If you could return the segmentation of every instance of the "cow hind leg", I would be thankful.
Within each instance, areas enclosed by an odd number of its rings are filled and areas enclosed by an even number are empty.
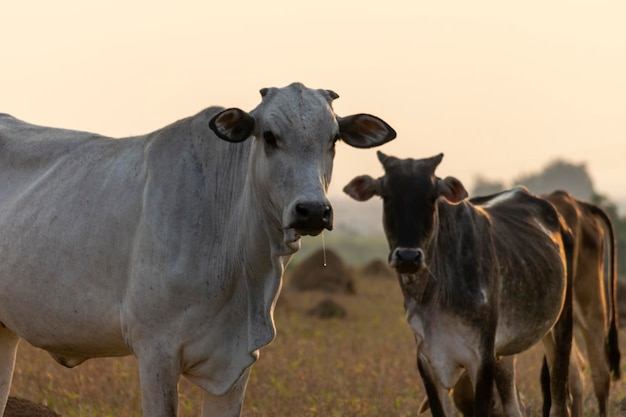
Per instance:
[[[583,394],[582,367],[579,361],[580,354],[574,342],[572,345],[572,354],[570,360],[570,365],[568,378],[569,384],[569,388],[571,399],[571,417],[583,417]]]
[[[548,365],[550,384],[550,396],[551,402],[549,412],[549,417],[569,417],[568,400],[568,381],[573,335],[573,296],[572,292],[573,260],[573,241],[571,233],[562,225],[561,233],[566,262],[565,295],[563,307],[558,319],[553,328],[542,340]],[[544,397],[544,416],[546,410]]]
[[[605,348],[602,321],[600,321],[602,327],[599,327],[599,331],[592,331],[586,328],[582,332],[585,342],[587,353],[587,358],[589,365],[594,392],[597,399],[600,417],[606,417],[607,415],[610,387],[610,371]]]
[[[17,335],[0,323],[0,415],[3,415],[9,395],[13,373],[16,356],[17,347],[20,339]]]
[[[563,329],[564,325],[558,326],[558,322],[553,331],[557,335],[549,334],[543,339],[543,343],[547,360],[547,365],[542,370],[542,387],[544,391],[549,390],[549,396],[544,393],[544,402],[543,415],[551,417],[569,417],[568,400],[568,384],[567,384],[569,373],[569,351],[568,347],[571,346],[571,338],[569,346],[567,342],[567,329]]]
[[[521,417],[523,416],[521,404],[515,378],[515,356],[507,356],[502,358],[496,363],[495,374],[495,379],[496,385],[501,402],[501,405],[494,406],[497,409],[503,409],[503,415],[509,417]],[[495,415],[497,413],[491,412]]]
[[[565,417],[569,416],[568,403],[569,393],[568,389],[572,335],[572,324],[571,309],[569,314],[565,311],[551,332],[543,338],[544,349],[547,360],[547,366],[544,364],[541,377],[544,396],[543,415],[551,417]]]
[[[610,362],[611,355],[619,361],[619,348],[613,339],[617,334],[605,335],[606,313],[605,309],[606,303],[604,296],[604,286],[601,269],[594,265],[585,266],[580,268],[576,278],[581,285],[574,288],[576,303],[576,315],[585,344],[587,361],[589,365],[594,392],[596,396],[598,405],[598,416],[603,417],[607,415],[611,376],[611,371],[615,374],[614,363]]]
[[[569,387],[571,402],[571,417],[582,417],[583,413],[583,394],[582,371],[578,363],[575,358],[571,358],[568,378],[569,380]],[[548,417],[550,412],[551,406],[550,381],[550,375],[546,358],[544,355],[540,380],[544,402],[543,403],[542,413],[543,417]]]

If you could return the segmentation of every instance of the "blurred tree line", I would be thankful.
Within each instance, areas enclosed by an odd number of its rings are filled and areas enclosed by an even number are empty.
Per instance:
[[[536,174],[522,175],[513,179],[512,184],[506,186],[504,182],[490,180],[477,175],[471,196],[486,195],[496,193],[516,185],[524,185],[535,194],[549,193],[558,189],[567,191],[574,196],[579,199],[591,202],[600,206],[607,212],[613,222],[616,236],[618,265],[618,274],[626,275],[626,234],[626,216],[619,217],[617,205],[606,196],[595,191],[592,180],[587,171],[585,164],[575,164],[560,160],[556,160],[546,166],[544,170]]]

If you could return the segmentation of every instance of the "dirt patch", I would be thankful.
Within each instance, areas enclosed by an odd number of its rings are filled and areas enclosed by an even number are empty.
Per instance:
[[[346,317],[347,313],[346,309],[339,304],[335,301],[329,298],[328,298],[321,301],[311,309],[307,311],[307,314],[313,316],[320,318],[326,319],[337,318],[342,318]]]
[[[319,290],[332,293],[342,293],[355,294],[355,290],[353,274],[350,269],[339,256],[333,251],[327,248],[325,255],[323,250],[320,249],[301,262],[289,275],[289,286],[294,289],[302,291],[315,290]],[[324,267],[324,259],[327,263]]]
[[[61,417],[61,416],[45,406],[37,404],[25,399],[17,397],[9,397],[6,408],[4,413],[4,417]]]
[[[363,266],[360,271],[361,274],[366,277],[374,277],[387,278],[392,279],[396,277],[396,273],[394,271],[387,262],[381,259],[374,259]]]

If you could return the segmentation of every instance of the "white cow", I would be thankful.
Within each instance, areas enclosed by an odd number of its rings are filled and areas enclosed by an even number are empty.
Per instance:
[[[333,91],[309,89],[297,82],[284,88],[261,89],[262,101],[250,114],[235,108],[225,109],[213,107],[147,135],[116,140],[89,133],[30,125],[7,115],[0,115],[0,409],[4,410],[12,378],[16,350],[20,337],[50,353],[60,363],[71,368],[90,358],[134,354],[139,365],[144,417],[171,417],[177,415],[177,384],[181,374],[204,389],[203,416],[240,416],[250,366],[257,360],[260,348],[270,343],[275,335],[273,308],[281,287],[283,271],[292,254],[298,250],[300,235],[314,235],[332,227],[332,209],[326,195],[331,176],[336,141],[340,139],[355,147],[366,148],[380,145],[396,137],[393,129],[378,117],[362,114],[339,118],[330,105],[337,96]]]

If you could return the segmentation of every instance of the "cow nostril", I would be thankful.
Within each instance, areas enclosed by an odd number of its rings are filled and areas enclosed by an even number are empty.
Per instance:
[[[418,260],[420,256],[418,251],[417,251],[405,249],[403,250],[399,250],[397,255],[398,255],[399,260],[405,263],[414,263]]]
[[[391,260],[390,265],[395,268],[398,268],[406,272],[415,272],[420,266],[423,262],[423,252],[421,249],[409,248],[398,248],[393,251]]]
[[[297,204],[295,208],[296,213],[302,218],[306,219],[309,215],[309,210],[305,204]]]
[[[332,209],[330,206],[326,205],[323,209],[323,217],[324,221],[327,221],[332,218]]]

